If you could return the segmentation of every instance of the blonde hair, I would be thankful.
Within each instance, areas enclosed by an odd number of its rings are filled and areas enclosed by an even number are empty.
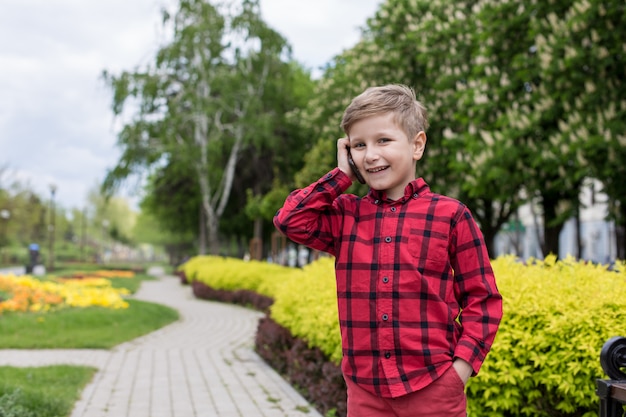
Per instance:
[[[353,99],[345,111],[341,123],[341,127],[348,136],[350,130],[355,123],[366,118],[388,113],[393,113],[395,122],[411,139],[421,131],[425,131],[428,127],[427,111],[424,105],[416,99],[415,91],[406,85],[396,84],[383,85],[385,86],[371,87]]]

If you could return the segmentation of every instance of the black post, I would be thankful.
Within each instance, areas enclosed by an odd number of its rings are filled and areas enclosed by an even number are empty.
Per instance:
[[[50,186],[51,195],[50,206],[50,212],[49,235],[49,248],[48,271],[51,272],[54,270],[54,256],[55,234],[56,234],[55,227],[55,204],[54,200],[56,191],[56,185],[52,184]]]
[[[623,371],[626,366],[626,337],[613,337],[606,342],[603,346],[600,355],[600,360],[602,368],[611,380],[604,380],[598,379],[596,382],[596,393],[600,400],[599,417],[624,417],[624,404],[626,404],[626,375]]]
[[[596,393],[600,399],[600,404],[599,417],[624,417],[623,404],[626,404],[626,383],[621,384],[616,381],[604,380],[597,379],[597,388]]]

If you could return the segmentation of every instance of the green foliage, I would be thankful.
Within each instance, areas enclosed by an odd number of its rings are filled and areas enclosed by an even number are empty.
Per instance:
[[[573,416],[597,416],[598,398],[594,391],[596,379],[604,377],[599,360],[600,349],[610,337],[622,335],[626,314],[626,263],[619,263],[613,271],[604,266],[588,264],[570,259],[558,261],[552,255],[544,261],[535,261],[525,264],[507,256],[494,260],[493,266],[504,302],[504,316],[494,344],[477,377],[471,379],[467,386],[468,408],[471,416]],[[189,278],[198,280],[219,289],[249,289],[274,298],[271,313],[273,319],[296,336],[319,348],[337,365],[341,360],[341,345],[337,315],[333,258],[322,258],[301,269],[283,267],[276,265],[213,257],[195,257],[182,267]]]
[[[4,216],[0,217],[0,247],[10,246],[10,245],[26,247],[30,243],[43,241],[47,234],[46,207],[46,202],[32,190],[30,186],[12,178],[14,176],[5,167],[0,167],[0,210],[4,210]]]
[[[197,233],[200,215],[200,191],[196,179],[196,173],[191,164],[170,164],[154,172],[149,177],[144,197],[141,203],[142,214],[139,219],[138,231],[147,238],[146,242],[152,241],[164,243],[172,243],[177,241],[176,236],[189,239]]]
[[[137,214],[129,207],[127,200],[112,196],[108,199],[99,193],[99,187],[92,188],[89,193],[87,206],[81,209],[76,208],[68,209],[55,202],[53,211],[50,197],[42,198],[37,195],[25,185],[18,182],[5,184],[4,172],[0,167],[0,210],[4,211],[0,219],[0,265],[12,266],[29,264],[29,245],[33,243],[40,245],[40,263],[48,265],[51,242],[54,243],[54,262],[94,260],[99,252],[103,241],[122,243],[132,247],[137,241],[132,233]],[[47,227],[54,222],[54,229]]]
[[[285,39],[262,20],[258,0],[229,1],[219,6],[200,0],[179,0],[175,14],[165,13],[164,25],[172,34],[172,40],[158,50],[152,65],[117,75],[104,74],[105,80],[114,92],[113,111],[117,116],[122,113],[127,102],[135,100],[139,103],[132,121],[124,126],[118,137],[122,154],[117,164],[108,174],[103,185],[104,190],[113,190],[132,175],[150,173],[150,185],[144,207],[165,225],[167,230],[181,234],[197,232],[199,223],[205,227],[210,254],[219,254],[220,232],[226,231],[230,236],[239,236],[247,220],[242,209],[246,204],[246,188],[252,188],[256,196],[268,192],[274,178],[292,172],[299,163],[304,146],[295,124],[286,120],[285,115],[304,100],[311,89],[307,74],[290,60],[290,49]]]
[[[31,368],[0,367],[0,416],[7,417],[65,417],[69,416],[76,401],[79,397],[82,389],[88,383],[95,373],[97,369],[89,367],[60,365]]]
[[[246,262],[235,258],[212,256],[197,256],[192,258],[180,267],[189,281],[199,281],[215,289],[231,290],[244,289],[254,291],[260,294],[275,298],[279,287],[301,272],[299,270],[265,262],[253,261]]]
[[[36,414],[32,411],[26,408],[25,404],[31,403],[31,399],[23,400],[23,396],[21,390],[17,389],[11,392],[8,392],[0,396],[0,414],[4,417],[36,417]]]
[[[309,345],[318,347],[337,363],[341,357],[341,347],[336,304],[333,262],[331,258],[323,258],[300,269],[256,261],[245,262],[239,259],[208,256],[196,256],[180,267],[190,281],[199,281],[215,289],[233,290],[246,289],[271,297],[275,300],[271,308],[271,316],[277,323],[290,330],[292,334],[307,341]]]
[[[334,258],[325,257],[305,266],[295,279],[291,279],[280,286],[271,309],[272,318],[278,323],[289,330],[295,336],[306,340],[310,346],[316,346],[335,363],[339,363],[342,356],[336,297],[336,289],[334,269]]]
[[[477,378],[470,380],[467,389],[470,413],[479,416],[575,416],[583,415],[589,417],[597,415],[598,398],[595,393],[595,379],[605,378],[599,362],[600,349],[610,337],[622,335],[626,318],[626,270],[622,264],[617,271],[610,271],[604,266],[588,264],[570,259],[557,262],[552,255],[542,262],[537,261],[525,266],[511,257],[498,258],[493,265],[504,302],[504,316],[495,343]]]
[[[248,190],[247,202],[245,207],[246,215],[251,219],[255,219],[259,218],[271,221],[276,213],[277,209],[283,204],[290,191],[289,189],[275,180],[272,189],[262,196],[256,195],[258,196],[253,195],[252,190]]]
[[[494,236],[523,203],[541,203],[545,238],[544,253],[558,252],[558,236],[564,222],[579,210],[579,192],[585,178],[591,176],[600,179],[612,202],[609,209],[615,219],[626,218],[624,182],[619,180],[624,172],[625,127],[626,113],[623,40],[625,35],[626,6],[619,1],[586,0],[545,2],[520,0],[509,1],[387,0],[367,23],[361,41],[335,58],[318,84],[314,98],[298,116],[313,138],[319,139],[296,178],[298,186],[308,184],[336,165],[332,143],[341,133],[337,127],[348,101],[367,87],[387,83],[403,83],[412,86],[428,108],[431,121],[425,158],[418,163],[418,172],[434,190],[458,198],[468,205],[478,220],[492,255]]]

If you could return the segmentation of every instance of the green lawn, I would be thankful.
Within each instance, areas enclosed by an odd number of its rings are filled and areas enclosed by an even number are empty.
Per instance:
[[[112,287],[117,288],[125,288],[129,290],[132,295],[138,290],[140,286],[142,281],[151,280],[155,280],[155,278],[151,276],[143,274],[137,274],[132,278],[112,278],[110,279]]]
[[[177,320],[179,316],[177,311],[169,307],[153,303],[128,298],[129,308],[116,310],[99,307],[70,308],[44,313],[0,313],[0,349],[107,349],[159,329]],[[86,384],[90,381],[97,370],[91,367],[62,365],[32,368],[0,367],[0,417],[68,417]],[[132,293],[136,292],[142,281],[155,279],[147,275],[138,274],[133,278],[111,278],[113,287],[125,287]],[[73,271],[61,271],[57,276],[71,273]]]
[[[68,417],[71,412],[83,389],[96,372],[95,368],[88,367],[59,365],[33,368],[0,367],[0,416],[7,417]]]
[[[176,310],[158,304],[129,299],[129,308],[114,310],[100,307],[70,308],[48,313],[6,313],[0,316],[0,349],[63,349],[80,348],[107,349],[121,343],[149,333],[177,320],[179,316]]]

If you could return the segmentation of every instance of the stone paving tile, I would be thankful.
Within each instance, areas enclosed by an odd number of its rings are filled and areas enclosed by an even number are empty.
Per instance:
[[[253,340],[261,313],[237,306],[195,299],[188,286],[183,286],[177,278],[170,276],[160,276],[157,280],[144,282],[134,298],[167,305],[178,310],[181,317],[179,321],[142,337],[119,345],[110,351],[100,350],[0,350],[0,365],[21,366],[41,366],[51,364],[66,364],[94,366],[99,369],[93,380],[84,390],[70,417],[229,417],[242,416],[279,417],[322,417],[313,407],[253,351]]]

